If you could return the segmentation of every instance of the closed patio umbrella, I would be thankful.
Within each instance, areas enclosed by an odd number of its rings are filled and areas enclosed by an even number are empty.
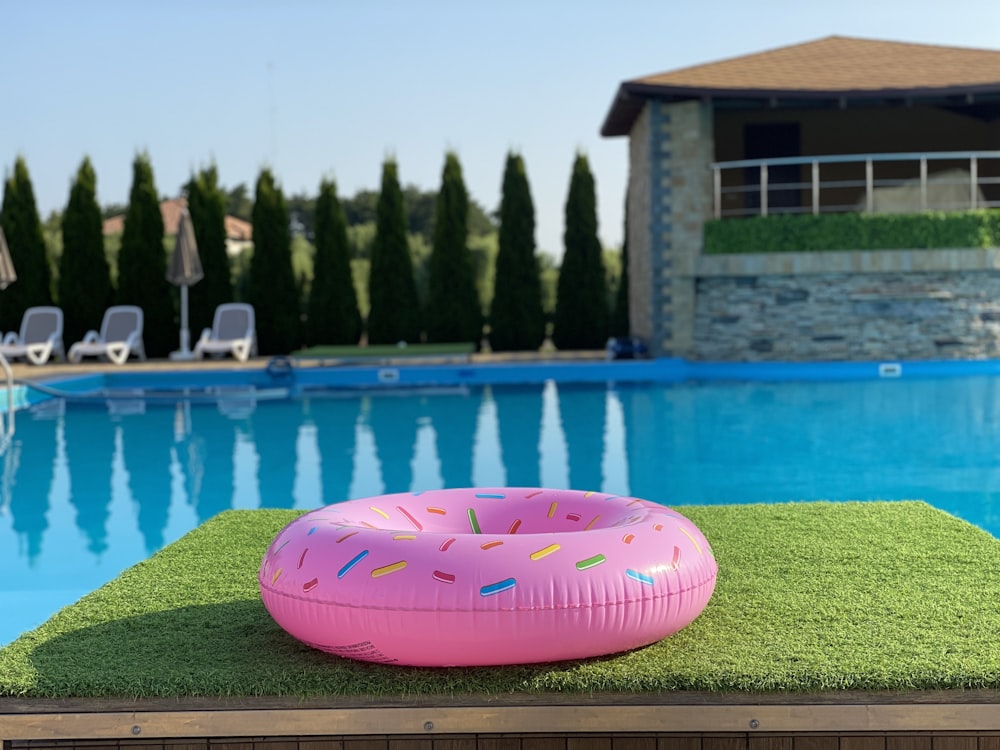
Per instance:
[[[12,260],[6,238],[1,227],[0,227],[0,290],[5,289],[12,283],[17,280],[17,275]]]
[[[13,374],[6,357],[0,351],[0,366],[3,370],[6,377],[7,393],[7,422],[0,440],[0,454],[6,453],[10,446],[13,437],[15,426],[15,415],[13,403]],[[4,290],[18,279],[12,260],[6,238],[0,226],[0,290]]]
[[[170,283],[180,287],[181,304],[180,350],[171,353],[170,358],[174,360],[189,360],[193,357],[190,346],[190,333],[188,319],[188,288],[202,279],[204,276],[193,228],[188,211],[185,209],[181,214],[176,242],[166,277]]]

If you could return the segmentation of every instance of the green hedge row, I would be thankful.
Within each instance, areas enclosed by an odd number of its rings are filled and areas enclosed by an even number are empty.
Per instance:
[[[975,210],[958,212],[939,212],[916,214],[864,214],[778,215],[737,220],[713,220],[706,223],[704,229],[704,253],[710,254],[850,250],[926,249],[945,248],[983,248],[1000,246],[1000,210]]]

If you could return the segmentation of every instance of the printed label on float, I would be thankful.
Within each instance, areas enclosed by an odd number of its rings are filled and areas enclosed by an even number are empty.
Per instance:
[[[395,663],[398,659],[388,657],[369,641],[367,640],[362,642],[340,646],[332,646],[327,649],[329,652],[342,657],[372,662],[385,663]]]

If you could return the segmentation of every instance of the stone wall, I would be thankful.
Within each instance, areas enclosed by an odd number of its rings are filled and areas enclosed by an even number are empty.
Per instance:
[[[696,279],[696,305],[692,347],[681,355],[694,360],[736,361],[791,361],[979,359],[1000,357],[1000,250],[918,251],[901,251],[702,257]]]
[[[651,172],[652,166],[650,126],[651,110],[648,106],[641,113],[633,127],[629,141],[629,168],[627,238],[629,250],[629,309],[631,334],[651,343],[656,337],[653,316],[653,286],[651,237],[648,228],[651,223]]]
[[[690,347],[695,298],[692,272],[702,244],[702,227],[712,210],[712,174],[709,168],[713,155],[712,112],[710,105],[698,101],[674,103],[651,101],[646,105],[630,133],[630,172],[628,218],[630,311],[632,333],[648,342],[653,353],[658,356],[673,354]]]

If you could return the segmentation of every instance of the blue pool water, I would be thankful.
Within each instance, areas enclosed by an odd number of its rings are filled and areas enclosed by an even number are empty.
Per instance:
[[[7,642],[222,510],[233,508],[311,508],[334,501],[383,493],[443,487],[520,485],[590,489],[638,496],[672,505],[860,499],[922,499],[1000,536],[1000,376],[783,382],[593,382],[455,383],[431,388],[307,390],[290,399],[268,391],[231,390],[207,398],[164,392],[147,401],[131,391],[85,400],[48,399],[18,413],[15,443],[0,461],[0,645]]]

